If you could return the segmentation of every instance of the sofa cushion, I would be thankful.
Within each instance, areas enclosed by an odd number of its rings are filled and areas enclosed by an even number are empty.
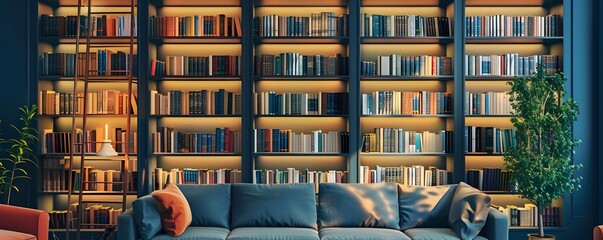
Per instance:
[[[319,233],[321,240],[372,240],[376,239],[383,240],[412,240],[407,236],[398,230],[382,228],[322,228]]]
[[[304,227],[317,229],[317,223],[315,192],[313,184],[276,184],[272,185],[262,184],[233,184],[231,190],[231,195],[232,199],[231,212],[232,219],[231,224],[231,229],[243,227]]]
[[[153,240],[177,240],[175,239],[182,240],[225,240],[230,232],[227,228],[211,227],[188,227],[183,234],[177,237],[173,237],[167,234],[163,233],[156,236],[151,239]]]
[[[398,184],[400,224],[400,228],[403,230],[416,227],[423,228],[449,228],[448,215],[457,185],[448,185],[424,187],[425,186],[409,186]]]
[[[319,187],[319,223],[321,228],[332,227],[361,227],[382,228],[399,229],[398,191],[395,183],[356,184],[321,183]]]
[[[163,190],[153,192],[152,195],[157,202],[157,207],[161,216],[162,228],[169,236],[180,236],[192,222],[192,215],[189,204],[184,196],[177,186],[169,182]]]
[[[310,228],[297,228],[275,227],[246,227],[242,228],[237,228],[232,230],[227,239],[230,240],[295,240],[319,240],[319,236],[317,230]]]
[[[458,237],[454,230],[447,228],[414,228],[412,229],[408,229],[403,232],[413,240],[465,240]],[[475,240],[488,240],[482,236],[478,236],[472,239]]]
[[[152,196],[148,195],[135,200],[132,202],[133,212],[133,218],[136,225],[137,232],[141,239],[146,240],[150,239],[154,236],[161,231],[161,217],[157,209],[157,204],[155,200]]]
[[[449,213],[449,223],[451,228],[454,229],[461,239],[472,239],[476,237],[484,226],[487,219],[491,200],[490,196],[485,194],[465,183],[461,182],[457,187]]]
[[[0,239],[5,240],[35,240],[37,239],[36,236],[29,234],[18,232],[11,231],[5,230],[0,229]]]
[[[216,184],[214,185],[178,185],[183,194],[186,198],[190,206],[192,215],[192,221],[191,226],[212,227],[230,228],[230,210],[231,184]]]

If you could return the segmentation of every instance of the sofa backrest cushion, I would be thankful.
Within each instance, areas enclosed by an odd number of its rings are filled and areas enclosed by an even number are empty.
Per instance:
[[[157,204],[155,200],[152,196],[148,195],[135,200],[132,202],[133,212],[133,217],[136,227],[137,232],[141,239],[146,240],[150,239],[154,236],[161,231],[161,217],[159,213],[157,208]]]
[[[178,185],[188,202],[190,206],[193,218],[192,221],[191,226],[198,227],[215,227],[230,228],[230,212],[231,190],[231,184],[216,184],[214,185]]]
[[[355,184],[321,183],[319,187],[319,223],[321,228],[330,227],[371,227],[380,228],[399,229],[398,196],[398,191],[395,183]]]
[[[398,184],[399,204],[400,228],[404,230],[417,227],[422,228],[449,228],[448,217],[450,208],[457,186],[458,185],[426,186],[410,186]]]
[[[450,227],[456,231],[460,239],[474,239],[485,225],[488,215],[491,201],[491,197],[465,183],[461,182],[457,187],[449,213],[449,221]]]
[[[232,196],[231,207],[231,228],[248,227],[301,227],[317,229],[316,200],[314,186],[313,184],[276,184],[272,185],[264,184],[233,184],[231,191]]]

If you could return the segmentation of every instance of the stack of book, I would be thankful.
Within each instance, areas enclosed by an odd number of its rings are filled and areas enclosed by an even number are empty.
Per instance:
[[[511,105],[509,92],[493,92],[475,93],[465,92],[465,115],[509,115],[513,114],[513,110]]]
[[[263,152],[279,152],[302,153],[349,153],[349,132],[330,131],[324,132],[321,130],[312,131],[311,133],[295,133],[291,130],[275,129],[254,129],[254,152],[258,153]]]
[[[448,184],[449,173],[445,170],[439,169],[435,167],[431,166],[427,168],[421,165],[415,165],[408,167],[403,166],[397,167],[384,167],[376,166],[375,170],[367,166],[360,166],[359,172],[360,176],[359,179],[360,183],[396,182],[401,184],[413,186],[429,186],[444,185]]]
[[[133,33],[135,37],[137,34],[137,17],[134,18],[134,28],[131,32],[130,26],[132,19],[130,15],[112,15],[92,16],[90,19],[86,16],[81,15],[80,17],[80,26],[81,36],[85,37],[88,33],[87,28],[89,19],[90,23],[92,36],[98,37],[129,36]],[[64,16],[55,16],[47,14],[42,14],[40,17],[40,35],[47,37],[75,37],[77,34],[77,27],[78,16],[74,15]]]
[[[108,136],[105,136],[103,128],[96,128],[96,129],[84,131],[81,129],[76,129],[75,143],[86,143],[81,145],[77,144],[74,149],[74,153],[81,153],[83,146],[84,153],[96,153],[100,148],[101,143],[106,139],[110,140],[115,150],[119,153],[124,153],[125,148],[126,129],[120,128],[114,128],[108,131]],[[42,146],[42,153],[52,153],[67,154],[71,152],[72,147],[71,143],[72,137],[72,132],[53,132],[53,129],[43,129],[42,133],[43,137],[41,140]],[[131,131],[129,138],[129,153],[136,153],[138,148],[138,142],[137,133]]]
[[[348,92],[336,93],[321,92],[317,93],[286,93],[278,94],[275,92],[261,92],[259,93],[254,93],[255,104],[254,109],[255,114],[270,115],[310,115],[333,114],[347,114],[348,110]]]
[[[241,114],[241,105],[242,103],[241,94],[227,91],[220,89],[217,91],[210,90],[190,91],[184,91],[178,90],[170,91],[165,94],[161,94],[154,90],[151,90],[151,115],[224,115]]]
[[[375,128],[375,133],[364,133],[362,152],[383,153],[448,153],[452,152],[453,146],[453,131],[448,131],[444,130],[434,133],[427,131],[422,132],[410,131],[404,131],[404,129],[398,128]]]
[[[525,204],[524,207],[520,207],[513,205],[507,205],[506,207],[498,206],[498,210],[504,213],[509,219],[509,226],[516,227],[534,227],[538,226],[538,207],[533,204]],[[560,226],[560,208],[556,206],[551,206],[544,209],[543,212],[543,226],[547,227],[554,226]]]
[[[365,37],[451,37],[451,24],[448,17],[425,17],[418,15],[384,15],[374,14],[370,15],[364,12],[361,34]]]
[[[559,56],[553,55],[534,55],[525,57],[521,57],[516,53],[509,53],[511,54],[499,55],[489,55],[485,56],[465,55],[465,74],[469,76],[487,76],[491,75],[496,76],[512,76],[531,75],[535,73],[537,66],[542,65],[546,75],[553,75],[559,68]]]
[[[38,113],[42,115],[67,115],[75,113],[78,114],[83,114],[84,110],[84,93],[79,93],[75,94],[71,92],[65,93],[56,92],[51,90],[43,90],[39,92],[38,100],[39,104]],[[89,92],[87,96],[87,114],[118,114],[120,115],[127,114],[128,109],[127,108],[128,94],[117,90],[99,90],[95,92]],[[130,113],[133,114],[137,114],[137,95],[134,93],[130,103],[131,104]],[[74,106],[73,98],[77,99]]]
[[[506,16],[502,15],[486,16],[469,16],[465,17],[465,28],[467,37],[522,37],[535,36],[539,37],[562,36],[562,16],[555,14],[551,15],[543,16]]]
[[[162,16],[164,17],[153,16],[149,18],[150,33],[151,37],[206,37],[210,36],[229,37],[238,37],[242,36],[240,17],[228,17],[224,14],[220,14],[216,16]]]
[[[120,170],[108,169],[100,169],[90,166],[85,166],[83,175],[79,170],[70,171],[69,159],[57,158],[44,159],[43,166],[44,175],[43,182],[43,192],[67,192],[70,177],[73,182],[73,191],[76,192],[80,191],[80,184],[82,181],[87,182],[107,182],[105,183],[87,183],[83,185],[84,191],[114,192],[118,192],[122,190],[122,178]],[[136,171],[128,171],[128,180],[129,182],[127,190],[131,192],[137,191],[137,181],[138,175]]]
[[[499,168],[485,168],[481,169],[468,169],[466,175],[466,183],[480,190],[485,191],[501,191],[508,192],[515,191],[515,186],[511,184],[511,172],[503,170]]]
[[[274,15],[255,17],[253,20],[253,26],[254,36],[267,37],[291,36],[298,37],[313,37],[317,36],[322,37],[348,36],[349,20],[349,15],[345,14],[336,17],[334,12],[322,12],[320,13],[311,13],[310,17],[302,16],[284,16]]]
[[[175,168],[168,171],[161,168],[156,168],[152,176],[154,185],[153,189],[158,190],[162,190],[166,183],[183,184],[213,184],[236,183],[242,182],[242,171],[235,169],[201,169],[187,168],[181,169]]]
[[[130,60],[132,57],[133,75],[137,75],[138,71],[138,57],[135,53],[131,58],[128,53],[121,51],[116,51],[104,49],[100,49],[95,52],[91,52],[89,56],[89,67],[88,72],[90,76],[105,76],[128,75]],[[76,72],[75,66],[76,64],[76,53],[58,53],[44,52],[39,59],[39,75],[46,76],[52,75],[57,76],[74,76]],[[77,72],[78,76],[84,76],[87,71],[86,68],[86,53],[79,53],[77,56]]]
[[[241,150],[241,133],[227,127],[225,128],[216,128],[214,132],[185,132],[177,131],[173,128],[165,127],[161,127],[160,131],[152,133],[153,145],[153,151],[156,153],[239,153]]]
[[[84,229],[104,229],[110,225],[117,225],[117,221],[118,217],[123,211],[121,208],[117,209],[112,207],[101,205],[93,205],[83,209],[83,217],[80,223]]]
[[[299,53],[281,53],[277,55],[265,54],[254,56],[254,73],[258,76],[323,76],[348,75],[348,64],[349,58],[341,54],[337,54],[334,56],[310,55],[303,55]]]
[[[516,129],[502,129],[491,127],[487,127],[465,126],[465,137],[466,147],[465,151],[469,153],[481,153],[485,154],[489,153],[494,154],[503,154],[510,148],[516,146]]]
[[[448,114],[452,114],[453,101],[452,100],[452,93],[448,92],[432,92],[428,91],[414,92],[382,91],[377,91],[370,94],[362,94],[362,115],[413,115]]]
[[[240,57],[231,55],[211,55],[207,56],[166,56],[164,61],[153,59],[151,62],[151,76],[236,76],[240,75]]]
[[[253,170],[253,184],[276,184],[299,183],[313,183],[315,187],[315,191],[318,192],[320,182],[321,183],[343,183],[347,182],[347,171],[330,170],[328,171],[317,171],[305,170],[305,172],[294,168],[288,168],[285,170],[279,170],[277,169],[273,170],[269,169],[261,170]]]
[[[403,56],[396,54],[383,56],[378,56],[376,61],[361,61],[361,75],[366,76],[429,76],[452,75],[452,57],[422,55],[420,56]]]

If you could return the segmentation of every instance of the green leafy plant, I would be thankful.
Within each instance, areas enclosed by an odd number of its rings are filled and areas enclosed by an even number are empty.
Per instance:
[[[542,214],[544,209],[551,206],[553,200],[560,198],[566,193],[580,188],[581,177],[573,178],[574,172],[582,165],[574,165],[571,158],[575,148],[581,141],[572,138],[572,126],[579,112],[577,103],[572,99],[564,99],[565,93],[564,83],[568,79],[560,72],[547,77],[543,68],[539,66],[536,73],[530,76],[517,78],[513,81],[508,83],[511,87],[510,96],[511,103],[516,115],[511,120],[517,131],[517,145],[505,153],[504,160],[506,169],[513,172],[513,180],[521,197],[529,200],[538,207],[538,219],[539,237],[544,237],[544,232]]]
[[[19,120],[21,126],[10,125],[12,130],[16,132],[16,138],[0,139],[0,195],[6,194],[6,205],[10,204],[12,190],[19,192],[19,188],[15,184],[18,179],[31,179],[25,167],[30,164],[38,167],[36,155],[31,147],[38,141],[36,128],[30,127],[36,118],[37,106],[33,105],[32,107],[25,106],[18,109],[22,112]]]

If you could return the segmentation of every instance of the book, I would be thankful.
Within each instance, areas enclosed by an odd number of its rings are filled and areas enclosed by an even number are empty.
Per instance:
[[[227,127],[223,128],[216,128],[214,132],[185,132],[177,131],[173,128],[165,127],[161,127],[159,131],[152,133],[153,152],[156,153],[241,153],[241,132],[239,132]]]
[[[348,75],[348,64],[349,58],[341,54],[337,54],[334,56],[310,55],[305,55],[298,53],[287,52],[276,55],[268,54],[263,54],[254,56],[254,74],[257,76],[325,76]]]
[[[347,114],[348,110],[348,93],[344,92],[339,92],[335,93],[329,92],[307,93],[286,93],[278,94],[275,92],[260,92],[258,93],[254,93],[254,113],[264,115],[312,115],[335,114]]]
[[[465,115],[511,115],[515,113],[511,105],[509,92],[489,92],[475,93],[465,92]]]
[[[88,69],[86,69],[86,53],[58,53],[46,52],[40,55],[38,60],[39,64],[39,74],[42,76],[75,76],[76,72],[80,76],[85,76],[86,71],[88,70],[90,76],[116,76],[120,75],[124,76],[128,75],[129,67],[129,62],[133,60],[132,67],[133,76],[138,76],[138,57],[135,53],[132,57],[128,53],[121,51],[114,51],[106,49],[100,49],[95,52],[90,52],[89,57]]]
[[[359,171],[359,183],[366,183],[394,182],[406,185],[415,186],[429,186],[444,185],[448,184],[449,175],[452,174],[444,170],[432,166],[427,167],[420,165],[393,167],[384,167],[377,165],[373,170],[368,166],[360,166]]]
[[[442,114],[452,114],[453,103],[452,94],[451,92],[432,92],[428,91],[414,92],[382,91],[374,91],[376,92],[361,95],[362,111],[362,115],[419,115]]]
[[[254,152],[258,153],[263,152],[279,152],[302,153],[349,153],[349,132],[329,131],[316,130],[309,133],[296,133],[289,129],[254,129]]]
[[[375,128],[373,133],[365,133],[363,136],[362,152],[371,153],[450,153],[453,149],[453,144],[452,137],[453,131],[449,131],[443,130],[436,132],[422,131],[424,132],[410,131],[406,131],[401,128]]]
[[[178,90],[169,91],[165,94],[158,93],[157,91],[152,90],[150,95],[151,97],[151,107],[150,114],[153,115],[232,115],[241,114],[242,109],[241,106],[241,94],[220,89],[216,91],[212,90],[182,91]]]
[[[293,168],[288,168],[283,170],[275,169],[259,169],[253,170],[252,183],[259,184],[280,184],[303,183],[313,183],[316,191],[318,193],[320,183],[343,183],[347,182],[348,176],[348,172],[346,171],[335,170],[321,171],[310,170],[306,169],[305,171]]]
[[[466,37],[541,37],[562,36],[563,34],[562,27],[563,25],[561,16],[557,14],[551,14],[546,16],[507,16],[503,15],[481,16],[466,16],[465,21]]]
[[[223,14],[219,14],[214,16],[207,15],[203,16],[199,15],[189,16],[152,16],[149,18],[150,34],[151,37],[242,37],[241,25],[239,16],[227,16]]]
[[[49,90],[43,90],[39,92],[38,105],[38,113],[42,115],[70,115],[75,114],[80,115],[84,113],[84,93],[79,93],[75,94],[71,92],[62,93]],[[117,90],[100,90],[96,91],[90,91],[87,96],[87,114],[103,114],[126,115],[128,110],[127,106],[128,94]],[[138,111],[137,104],[137,95],[135,92],[131,98],[129,113],[136,115]],[[77,101],[73,101],[75,98]]]
[[[516,129],[504,129],[489,127],[465,126],[465,141],[467,145],[466,151],[467,153],[488,154],[503,154],[511,148],[516,146]]]
[[[498,55],[465,55],[465,70],[465,75],[470,76],[520,76],[531,75],[536,72],[537,65],[541,65],[546,75],[553,75],[559,68],[559,56],[553,55],[533,55],[524,57],[520,57],[518,53],[508,53],[510,54]]]
[[[162,168],[156,168],[152,176],[152,181],[154,185],[153,189],[158,190],[162,190],[167,183],[184,184],[213,184],[236,183],[242,182],[242,171],[235,169],[204,169],[188,168],[180,169],[176,168],[169,170],[165,170]]]
[[[336,17],[334,12],[321,12],[319,13],[310,13],[310,16],[282,16],[278,15],[258,16],[253,18],[253,30],[254,36],[263,37],[279,37],[283,36],[294,37],[334,37],[339,36],[341,37],[348,36],[349,22],[349,14],[344,14]]]
[[[239,56],[223,55],[210,55],[208,56],[166,56],[164,61],[153,59],[151,62],[151,76],[240,76],[240,60]]]
[[[121,15],[116,14],[112,15],[97,15],[89,17],[83,15],[79,16],[81,36],[86,37],[89,32],[95,37],[122,37],[129,36],[132,34],[137,35],[137,23],[136,19],[132,22],[130,15]],[[77,33],[78,16],[74,15],[62,16],[56,16],[48,14],[42,14],[40,17],[40,36],[47,37],[75,37]],[[90,31],[87,30],[89,20],[91,28]],[[134,24],[132,32],[130,23]]]
[[[361,75],[364,76],[433,76],[450,75],[453,73],[452,68],[452,57],[436,56],[423,55],[417,56],[404,56],[397,54],[392,55],[378,56],[376,61],[361,61]]]
[[[451,37],[452,27],[448,17],[426,17],[418,15],[384,15],[363,13],[361,19],[361,36],[366,37]]]

